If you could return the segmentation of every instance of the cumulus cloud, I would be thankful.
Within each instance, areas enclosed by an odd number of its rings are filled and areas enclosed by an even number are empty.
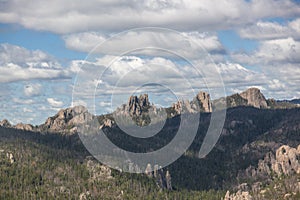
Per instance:
[[[0,83],[34,79],[46,79],[65,78],[69,77],[68,71],[63,69],[57,61],[53,58],[40,50],[32,51],[26,49],[15,45],[5,44],[0,44]]]
[[[25,86],[24,87],[24,92],[25,96],[30,97],[36,96],[40,95],[42,87],[41,84],[37,83],[38,84],[29,84]]]
[[[276,63],[300,63],[300,42],[295,40],[291,37],[289,38],[272,40],[262,41],[260,44],[259,48],[252,53],[251,54],[239,53],[233,54],[232,57],[233,58],[237,61],[241,63],[255,65],[260,64],[258,65],[265,66],[270,65]]]
[[[102,76],[98,74],[97,70],[92,70],[91,66],[103,66],[110,62],[113,56],[106,56],[97,60],[95,65],[89,64],[88,68],[84,69],[84,65],[82,70],[89,73],[81,73],[79,82],[75,84],[74,94],[76,102],[85,102],[85,105],[93,104],[93,102],[88,102],[89,98],[91,101],[95,98],[99,101],[101,106],[107,107],[104,102],[110,102],[113,95],[113,101],[111,106],[115,107],[127,101],[128,96],[133,94],[150,93],[150,96],[156,96],[155,102],[165,106],[168,106],[175,101],[173,97],[170,101],[166,101],[167,97],[171,94],[175,95],[178,99],[192,99],[199,90],[212,91],[225,87],[229,90],[239,88],[242,90],[252,85],[261,86],[267,84],[265,75],[248,69],[237,63],[219,63],[217,66],[212,63],[203,63],[203,61],[194,61],[197,66],[197,70],[187,63],[178,63],[168,59],[160,57],[148,58],[144,58],[133,56],[118,57],[110,66],[103,71]],[[224,96],[224,93],[214,93],[213,98]],[[222,76],[224,86],[218,77]],[[97,88],[94,82],[98,81]],[[100,78],[100,79],[95,81],[94,78]]]
[[[262,18],[281,17],[287,17],[299,15],[300,11],[299,5],[290,0],[284,0],[280,1],[274,0],[267,0],[263,1],[255,0],[251,1],[239,0],[225,1],[213,0],[201,1],[179,0],[166,1],[162,0],[154,0],[138,1],[134,0],[124,1],[98,1],[94,0],[87,3],[83,3],[79,0],[67,0],[63,1],[57,0],[42,2],[38,1],[15,0],[1,1],[0,23],[17,23],[22,25],[27,28],[38,30],[43,30],[55,32],[61,34],[79,32],[89,30],[118,31],[134,27],[151,26],[156,26],[170,28],[183,31],[190,30],[209,30],[222,29],[242,24],[250,23]]]
[[[32,99],[27,99],[13,98],[12,101],[17,104],[33,104],[36,102]]]
[[[249,26],[248,26],[240,30],[239,31],[240,36],[244,38],[251,39],[264,40],[277,39],[281,39],[285,38],[292,37],[295,39],[299,39],[300,37],[300,18],[298,18],[288,23],[287,25],[283,25],[276,22],[272,22],[264,21],[266,22],[260,21],[259,20],[256,24]]]
[[[60,64],[52,57],[44,52],[39,50],[34,50],[32,51],[16,45],[6,44],[0,44],[0,65],[4,65],[8,63],[13,63],[22,67],[41,68],[57,68],[55,69],[61,68]]]
[[[176,57],[181,56],[194,59],[202,55],[206,51],[212,54],[223,54],[225,51],[216,34],[212,33],[186,32],[180,33],[165,29],[146,28],[144,29],[138,29],[116,35],[112,37],[102,35],[101,33],[91,32],[80,33],[67,35],[63,37],[67,48],[78,51],[95,53],[111,55],[121,55],[125,54],[138,55],[143,55],[160,56],[164,55],[170,57]]]
[[[255,66],[257,70],[261,73],[265,74],[266,78],[266,96],[284,99],[292,98],[299,95],[300,74],[300,70],[299,66],[300,62],[300,43],[296,40],[291,37],[288,38],[267,40],[260,41],[259,46],[256,50],[249,54],[243,53],[235,53],[230,57],[236,62],[241,63],[245,65]]]
[[[63,104],[63,102],[55,99],[53,98],[47,98],[47,102],[53,107],[61,107]]]

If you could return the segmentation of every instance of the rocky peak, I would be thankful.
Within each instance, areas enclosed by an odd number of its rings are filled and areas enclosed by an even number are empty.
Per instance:
[[[74,107],[65,109],[61,109],[55,116],[51,117],[48,118],[44,124],[40,126],[41,131],[57,132],[62,133],[60,132],[67,133],[71,133],[71,134],[76,132],[76,125],[84,123],[87,120],[92,118],[92,115],[88,112],[86,108],[82,106],[76,106]]]
[[[12,126],[11,125],[10,123],[7,119],[3,119],[5,120],[0,121],[0,126],[8,128]]]
[[[279,176],[286,175],[300,174],[300,145],[296,148],[291,147],[286,145],[283,145],[277,149],[275,154],[271,152],[269,152],[265,155],[264,159],[259,160],[258,165],[256,168],[252,166],[248,167],[245,172],[245,173],[246,174],[241,176],[251,177],[255,179],[258,178],[264,177],[264,180],[267,180],[269,178],[273,178],[270,176],[275,175]]]
[[[180,100],[178,101],[172,105],[172,108],[175,112],[177,116],[177,114],[186,113],[193,113],[195,112],[195,108],[192,108],[191,106],[191,102],[190,102],[187,100]]]
[[[0,126],[7,128],[11,128],[27,131],[34,131],[34,126],[30,125],[32,124],[27,124],[19,123],[15,125],[11,125],[9,121],[7,119],[3,119],[5,120],[0,121]]]
[[[300,172],[300,146],[299,144],[298,148],[293,148],[286,145],[282,145],[276,152],[276,162],[272,164],[272,167],[274,171],[278,174],[283,174],[288,175],[296,173],[299,174]]]
[[[257,88],[250,88],[245,91],[239,94],[240,96],[248,101],[248,105],[255,106],[253,107],[260,108],[267,108],[267,103],[266,99],[259,89]]]
[[[128,111],[131,116],[137,116],[141,115],[143,111],[147,111],[149,109],[150,105],[149,98],[148,99],[148,94],[143,94],[138,97],[136,96],[131,96],[128,101],[128,103],[125,108],[126,108],[127,112]]]
[[[210,112],[212,112],[212,104],[210,99],[210,95],[206,92],[203,92],[201,91],[197,94],[196,99],[200,105],[201,106],[199,111]]]
[[[28,131],[33,131],[34,127],[30,124],[27,124],[19,123],[15,125],[14,128],[21,130]]]
[[[207,112],[212,112],[212,103],[210,99],[210,95],[208,93],[200,91],[192,101],[185,100],[181,100],[176,103],[173,104],[172,107],[176,114],[187,113]]]

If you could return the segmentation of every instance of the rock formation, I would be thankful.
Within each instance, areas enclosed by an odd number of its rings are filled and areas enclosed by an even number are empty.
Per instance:
[[[140,126],[144,126],[148,125],[152,123],[158,122],[165,118],[165,109],[163,108],[158,108],[154,105],[149,103],[149,98],[147,94],[143,94],[138,97],[139,96],[131,96],[129,99],[127,104],[124,104],[118,108],[116,110],[114,113],[114,117],[118,117],[118,122],[124,123],[124,125],[130,125],[133,121],[136,125]]]
[[[282,145],[276,152],[276,159],[274,163],[270,163],[272,164],[272,170],[276,173],[280,175],[280,174],[289,175],[296,173],[300,173],[300,146],[299,144],[298,148],[293,148],[286,145]]]
[[[265,155],[264,159],[259,160],[257,167],[251,166],[247,168],[243,174],[239,174],[239,180],[251,180],[252,183],[250,187],[246,187],[240,188],[240,186],[247,183],[240,184],[237,192],[232,194],[228,190],[225,197],[226,200],[243,199],[264,199],[264,195],[272,193],[268,188],[269,187],[262,188],[263,185],[267,185],[270,183],[274,183],[274,180],[281,180],[275,184],[278,189],[278,194],[282,195],[281,198],[294,195],[298,192],[300,192],[300,183],[297,178],[300,173],[300,144],[298,147],[294,148],[287,145],[282,145],[277,149],[275,153],[269,152]],[[249,191],[252,191],[253,197],[249,195]],[[292,190],[293,194],[289,194],[290,190]]]
[[[230,193],[228,190],[225,196],[224,200],[252,200],[253,198],[249,193],[248,191],[243,191],[239,190],[235,193],[231,194]]]
[[[31,124],[27,124],[19,123],[17,125],[13,126],[15,128],[20,130],[29,131],[33,131],[34,128],[33,127]]]
[[[173,104],[171,108],[171,109],[176,113],[172,115],[177,115],[183,113],[188,113],[207,112],[212,112],[212,103],[210,99],[210,95],[208,93],[200,91],[192,101],[185,100],[181,100]]]
[[[197,111],[210,112],[212,112],[212,104],[210,99],[210,95],[208,93],[200,91],[197,95],[196,98],[196,103],[193,104],[196,105],[200,106]],[[195,103],[195,100],[194,101]]]
[[[99,128],[101,129],[105,127],[107,127],[111,128],[115,123],[113,120],[106,118],[104,119],[103,119],[101,123],[102,123]]]
[[[3,150],[5,149],[0,149],[0,159],[3,158],[7,159],[11,165],[12,164],[15,162],[16,162],[16,160],[13,154],[14,153],[12,153],[9,151]]]
[[[6,155],[9,160],[9,161],[12,165],[15,161],[14,155],[11,153],[7,153]]]
[[[92,115],[88,112],[86,108],[82,106],[76,106],[76,107],[64,109],[60,110],[55,116],[51,117],[50,117],[46,120],[45,124],[41,125],[39,128],[43,131],[51,132],[64,133],[72,134],[76,132],[76,125],[84,123],[88,120],[92,119]]]
[[[160,166],[156,165],[154,165],[153,171],[151,164],[148,164],[145,170],[145,174],[150,178],[154,178],[156,181],[157,185],[161,188],[165,189],[172,190],[171,177],[170,172],[167,170],[165,174],[163,170]]]
[[[6,119],[5,119],[1,121],[0,122],[0,126],[8,128],[12,127],[11,126],[10,122]]]
[[[108,180],[113,178],[112,174],[111,174],[112,172],[110,168],[106,166],[101,164],[91,157],[87,157],[85,161],[86,163],[87,168],[90,174],[89,181],[89,182],[102,181]]]
[[[141,97],[133,96],[131,96],[128,101],[128,103],[125,107],[125,111],[127,111],[130,115],[131,116],[138,116],[142,115],[142,112],[147,112],[150,106],[150,104],[149,99],[147,94],[143,94],[139,96]]]
[[[253,107],[260,108],[267,108],[267,103],[266,99],[263,94],[262,94],[258,88],[250,88],[245,91],[241,93],[240,92],[240,96],[248,101],[248,105],[255,106]]]
[[[293,148],[286,145],[282,146],[276,150],[276,154],[275,155],[271,152],[267,153],[264,158],[265,159],[259,160],[257,168],[255,168],[252,166],[246,169],[246,176],[253,177],[267,177],[271,175],[273,173],[279,176],[284,175],[289,175],[297,173],[300,173],[300,146],[299,144],[298,148]]]
[[[241,93],[237,93],[230,96],[220,98],[213,101],[213,102],[215,106],[222,103],[223,105],[226,101],[226,104],[228,108],[232,107],[243,106],[252,106],[258,108],[268,108],[268,102],[264,96],[260,91],[258,88],[250,88],[245,91]]]

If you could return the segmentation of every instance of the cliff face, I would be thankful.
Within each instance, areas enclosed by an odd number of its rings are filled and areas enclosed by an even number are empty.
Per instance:
[[[60,110],[55,116],[51,117],[49,117],[43,125],[39,126],[39,130],[43,131],[61,133],[68,134],[72,134],[76,132],[76,125],[79,124],[83,123],[87,120],[92,118],[92,115],[88,112],[86,108],[82,106],[76,106],[76,107],[64,109]]]
[[[150,107],[150,104],[149,99],[147,94],[143,94],[138,97],[136,96],[131,96],[128,101],[128,103],[125,107],[125,111],[127,111],[130,115],[131,116],[138,116],[142,115],[142,112],[147,112]]]
[[[259,160],[257,167],[251,166],[239,175],[244,180],[251,180],[251,185],[246,184],[248,183],[243,183],[238,186],[238,191],[234,193],[227,192],[224,199],[227,200],[234,200],[243,199],[247,200],[256,199],[298,199],[297,195],[300,195],[300,183],[299,179],[300,175],[300,144],[298,147],[294,148],[287,145],[282,145],[277,149],[275,153],[268,152],[263,159]],[[270,185],[274,185],[271,188]]]
[[[268,102],[264,96],[258,88],[250,88],[245,91],[241,93],[237,93],[230,96],[220,98],[213,101],[216,105],[220,103],[225,103],[225,101],[228,108],[232,107],[243,106],[252,106],[256,108],[268,108]]]
[[[183,113],[188,113],[207,112],[212,112],[212,103],[210,97],[210,96],[208,93],[200,91],[192,101],[184,100],[179,101],[173,104],[171,108],[174,112],[173,115],[177,115]]]
[[[212,112],[212,103],[210,97],[210,95],[208,93],[200,91],[197,95],[196,98],[196,102],[194,99],[193,103],[194,105],[198,105],[200,106],[198,110],[199,111],[208,112]]]
[[[251,166],[246,169],[245,175],[249,177],[256,177],[260,178],[261,177],[265,177],[267,178],[274,174],[278,176],[285,175],[299,174],[300,172],[300,144],[297,148],[293,148],[289,146],[285,145],[284,145],[277,149],[275,155],[274,154],[270,152],[265,155],[264,159],[260,160],[259,161],[257,168]]]
[[[253,106],[257,108],[268,108],[266,98],[264,96],[260,91],[259,89],[255,88],[250,88],[245,91],[241,93],[240,94],[241,97],[247,100],[248,104],[249,105]]]

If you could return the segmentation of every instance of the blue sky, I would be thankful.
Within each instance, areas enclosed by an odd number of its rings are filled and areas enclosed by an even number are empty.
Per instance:
[[[300,8],[299,1],[282,0],[250,1],[239,0],[227,1],[171,1],[153,0],[137,2],[133,1],[118,2],[92,1],[84,5],[78,0],[71,1],[67,0],[61,1],[56,0],[49,2],[4,0],[0,2],[0,111],[0,119],[6,118],[14,124],[21,122],[36,124],[43,123],[47,117],[55,114],[59,109],[82,103],[90,104],[89,100],[83,103],[85,97],[96,94],[95,106],[98,114],[110,112],[120,103],[127,101],[127,97],[134,93],[148,92],[154,103],[165,106],[181,98],[193,98],[193,92],[187,92],[186,85],[190,84],[195,91],[201,90],[216,91],[220,86],[210,75],[217,71],[221,75],[227,94],[239,92],[254,86],[260,88],[267,98],[272,97],[279,99],[300,98],[299,84],[300,80]],[[191,63],[202,67],[208,81],[208,85],[193,71]],[[82,80],[81,90],[77,95],[83,98],[74,103],[74,86]],[[156,88],[143,87],[143,82],[148,83],[152,81],[160,82],[161,86]],[[154,27],[165,28],[158,31],[154,29],[135,29],[134,28]],[[145,47],[160,47],[160,50],[145,51]],[[123,54],[129,49],[140,49],[134,52]],[[86,68],[85,73],[78,74],[80,68]],[[112,93],[118,101],[111,103]],[[225,95],[216,92],[214,97]],[[203,55],[209,55],[209,59]],[[98,84],[97,89],[93,88]]]

